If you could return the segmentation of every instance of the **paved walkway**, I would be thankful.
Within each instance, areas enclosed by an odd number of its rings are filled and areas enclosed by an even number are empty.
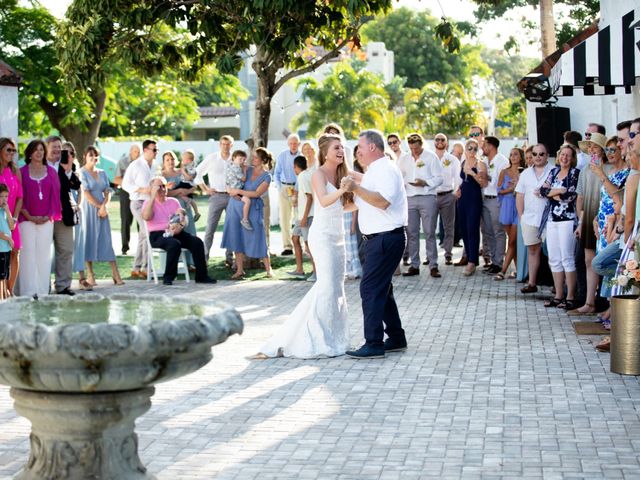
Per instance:
[[[214,361],[199,371],[182,379],[158,385],[152,409],[137,422],[142,460],[159,479],[414,479],[571,478],[594,479],[640,478],[640,385],[638,379],[609,373],[609,355],[593,351],[594,337],[576,337],[569,318],[561,311],[546,309],[537,298],[520,295],[514,281],[494,282],[487,276],[462,277],[460,268],[444,267],[442,279],[431,279],[424,270],[420,277],[396,278],[396,292],[410,347],[406,353],[391,354],[384,360],[356,361],[345,357],[311,361],[285,359],[247,361],[311,285],[305,282],[225,282],[210,288],[179,283],[169,288],[136,282],[141,289],[197,298],[212,298],[233,304],[244,314],[245,333],[214,349]],[[29,422],[15,415],[7,388],[0,387],[0,478],[9,478],[18,471],[28,455]],[[361,312],[356,281],[347,282],[353,344],[361,340]],[[115,289],[106,286],[97,290],[107,292]]]

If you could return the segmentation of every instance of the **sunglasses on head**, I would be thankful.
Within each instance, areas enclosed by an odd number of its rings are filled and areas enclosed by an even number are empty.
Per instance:
[[[616,148],[614,147],[607,147],[603,150],[608,154],[612,154],[616,152]]]
[[[546,154],[546,152],[532,152],[532,156],[537,157],[544,157]]]
[[[473,138],[478,137],[481,135],[479,132],[474,132],[469,134],[469,137]]]
[[[418,137],[410,137],[407,139],[408,143],[417,143],[421,141],[422,140]]]

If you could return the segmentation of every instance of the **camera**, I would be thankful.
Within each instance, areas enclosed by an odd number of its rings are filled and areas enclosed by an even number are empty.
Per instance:
[[[61,152],[60,163],[64,165],[68,164],[69,162],[69,152],[66,150],[62,150]]]

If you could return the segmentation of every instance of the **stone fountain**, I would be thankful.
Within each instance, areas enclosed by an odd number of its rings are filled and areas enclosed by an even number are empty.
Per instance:
[[[19,298],[0,303],[0,384],[10,385],[17,412],[32,422],[30,457],[24,468],[15,478],[22,480],[48,479],[107,480],[153,479],[139,459],[135,419],[150,409],[153,384],[182,376],[195,371],[212,360],[211,347],[225,341],[230,335],[242,332],[243,324],[238,312],[227,305],[152,295],[121,294],[105,297],[95,293],[75,297],[47,296],[39,299]]]

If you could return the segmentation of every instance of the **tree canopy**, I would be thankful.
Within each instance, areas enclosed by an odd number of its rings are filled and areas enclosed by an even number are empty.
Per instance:
[[[366,24],[362,31],[364,41],[379,41],[385,43],[386,48],[395,52],[395,74],[406,79],[406,86],[412,88],[421,88],[425,83],[436,81],[443,83],[458,82],[470,86],[474,75],[486,76],[489,72],[476,53],[480,49],[472,46],[461,47],[460,54],[450,53],[436,37],[435,31],[439,20],[424,11],[416,11],[403,7],[394,10],[384,17],[377,18]]]

